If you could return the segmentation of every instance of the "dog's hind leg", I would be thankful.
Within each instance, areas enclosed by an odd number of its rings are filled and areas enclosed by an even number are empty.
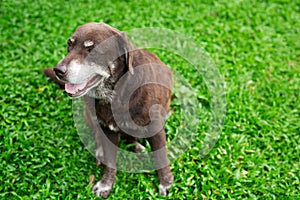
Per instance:
[[[145,150],[146,148],[140,143],[139,142],[137,138],[124,133],[122,134],[121,135],[121,139],[125,141],[127,145],[133,145],[133,147],[134,148],[130,149],[136,153],[139,153]]]

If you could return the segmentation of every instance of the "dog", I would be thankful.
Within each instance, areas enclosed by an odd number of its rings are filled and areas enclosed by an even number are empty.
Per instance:
[[[165,119],[169,113],[169,109],[173,82],[171,70],[156,56],[148,51],[138,48],[132,44],[124,33],[104,23],[98,23],[90,22],[78,27],[74,33],[68,40],[68,54],[53,68],[48,68],[44,69],[44,73],[58,84],[73,98],[83,97],[85,104],[84,116],[88,126],[94,131],[97,148],[96,151],[96,163],[104,168],[104,173],[101,180],[96,183],[92,189],[95,195],[107,198],[116,180],[117,165],[116,160],[117,152],[120,136],[125,138],[127,142],[135,144],[135,151],[139,152],[145,148],[137,140],[144,137],[150,144],[154,159],[159,179],[159,189],[161,195],[167,195],[174,180],[174,177],[170,169],[166,146],[166,134],[164,128]]]

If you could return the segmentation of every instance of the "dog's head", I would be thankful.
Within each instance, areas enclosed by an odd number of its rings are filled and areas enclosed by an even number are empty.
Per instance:
[[[93,93],[102,86],[104,88],[108,85],[110,85],[117,81],[121,76],[127,72],[133,73],[131,52],[133,48],[125,34],[103,23],[87,23],[77,28],[75,32],[68,40],[68,55],[58,63],[54,70],[59,79],[65,81],[65,89],[68,94],[73,97],[79,97],[89,93]]]

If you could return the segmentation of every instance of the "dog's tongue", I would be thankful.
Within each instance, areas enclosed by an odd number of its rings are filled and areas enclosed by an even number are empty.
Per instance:
[[[79,84],[75,84],[67,83],[65,84],[65,88],[66,92],[70,94],[74,94],[80,90],[84,89],[85,85],[86,87],[86,82]]]

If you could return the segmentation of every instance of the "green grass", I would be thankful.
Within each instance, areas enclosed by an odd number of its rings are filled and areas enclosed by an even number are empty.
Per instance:
[[[66,41],[77,26],[89,21],[103,21],[123,31],[144,27],[164,27],[187,35],[212,56],[227,84],[226,91],[227,112],[222,132],[215,148],[204,158],[200,157],[196,147],[201,143],[200,139],[183,155],[172,163],[172,170],[175,175],[175,182],[168,197],[160,197],[157,192],[158,180],[154,172],[142,174],[130,174],[123,172],[117,173],[117,183],[111,192],[110,199],[277,199],[300,199],[300,144],[300,19],[300,2],[291,0],[257,1],[224,0],[195,2],[191,0],[183,2],[175,1],[90,1],[15,1],[1,0],[0,5],[0,146],[0,199],[95,199],[88,185],[89,175],[94,174],[100,179],[102,171],[95,166],[93,156],[85,149],[76,132],[72,115],[72,100],[40,72],[42,68],[55,65],[66,53]],[[159,57],[174,69],[181,69],[181,73],[188,79],[197,94],[209,97],[205,88],[197,85],[198,81],[184,61],[174,55],[165,56],[167,52],[156,51]],[[169,129],[170,135],[177,130],[170,121]]]

